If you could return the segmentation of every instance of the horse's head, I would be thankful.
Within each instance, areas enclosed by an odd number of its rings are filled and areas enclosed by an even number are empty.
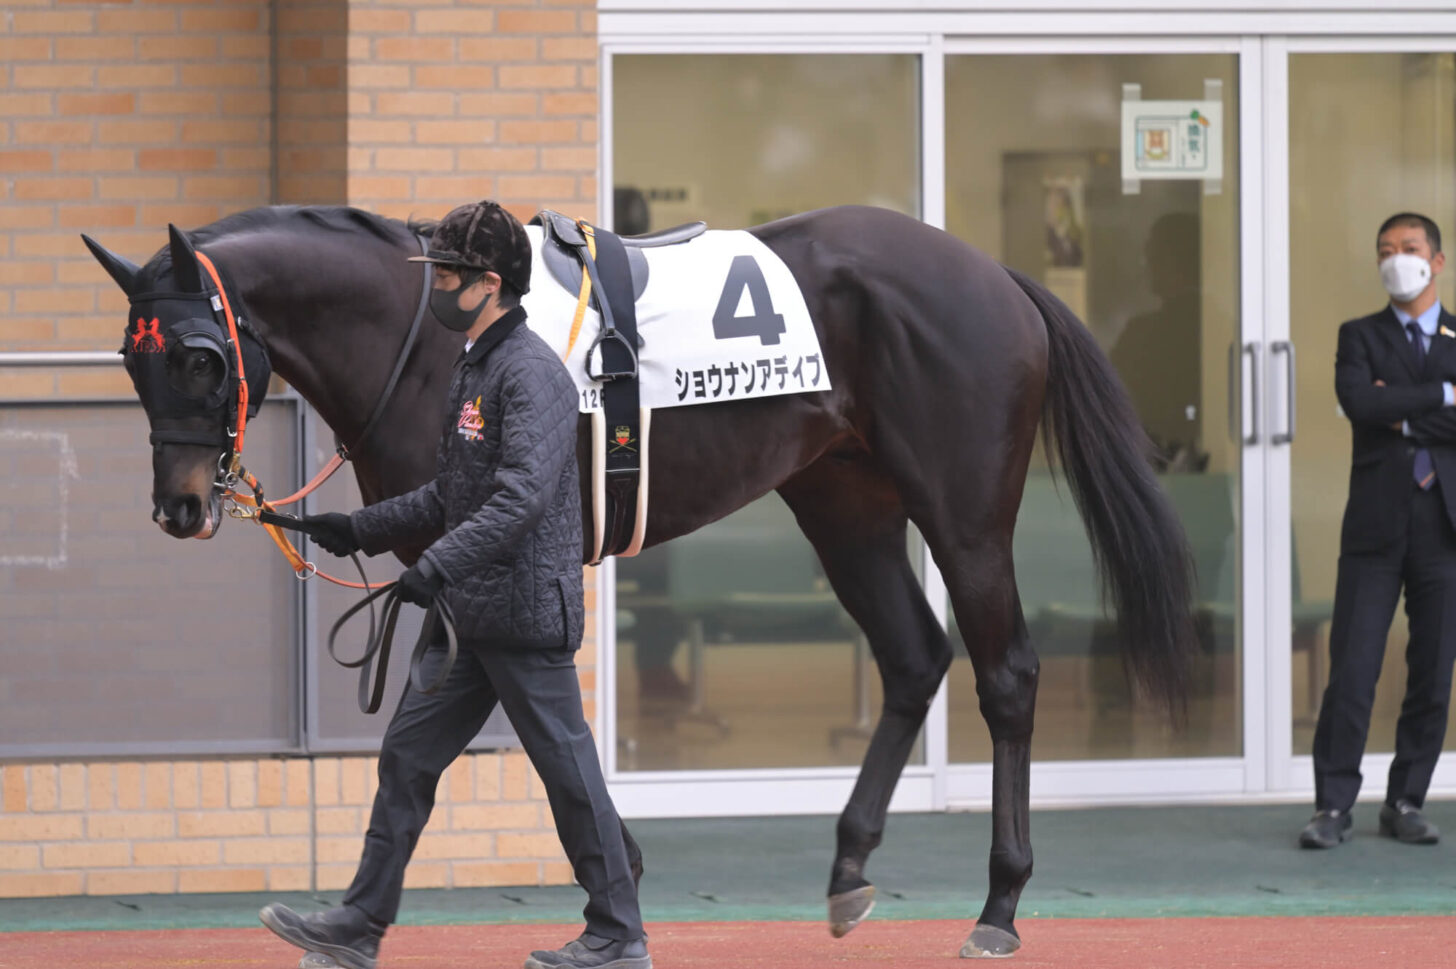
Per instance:
[[[153,453],[153,520],[175,538],[211,538],[220,524],[222,499],[241,448],[240,429],[262,402],[272,370],[265,346],[244,320],[244,308],[206,257],[198,255],[187,235],[170,225],[170,244],[141,268],[83,236],[86,246],[127,295],[131,303],[120,353],[149,420]]]

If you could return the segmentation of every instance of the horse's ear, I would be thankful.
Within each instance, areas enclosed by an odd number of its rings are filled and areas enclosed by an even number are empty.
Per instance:
[[[140,270],[138,266],[123,257],[113,253],[83,233],[81,237],[90,252],[124,292],[129,296],[133,294],[133,288]]]
[[[195,251],[186,234],[169,223],[170,248],[173,276],[182,292],[193,293],[203,292],[201,269],[196,257]]]

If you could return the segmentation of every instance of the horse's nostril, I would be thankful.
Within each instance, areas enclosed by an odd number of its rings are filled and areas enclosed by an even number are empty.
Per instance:
[[[201,523],[201,501],[197,496],[189,494],[165,499],[161,504],[161,511],[175,531],[188,532]]]

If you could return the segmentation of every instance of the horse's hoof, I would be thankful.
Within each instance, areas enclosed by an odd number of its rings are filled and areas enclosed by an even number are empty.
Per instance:
[[[330,956],[324,953],[309,951],[303,956],[299,964],[299,969],[339,969],[339,964]]]
[[[961,948],[959,954],[961,958],[1003,958],[1011,956],[1021,945],[1019,938],[1012,933],[985,923],[978,923],[971,934]]]
[[[830,896],[828,900],[828,916],[830,933],[835,938],[842,938],[868,917],[875,904],[875,889],[873,885],[866,885],[850,891]]]

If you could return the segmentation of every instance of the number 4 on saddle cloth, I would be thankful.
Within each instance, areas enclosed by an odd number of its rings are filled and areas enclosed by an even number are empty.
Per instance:
[[[748,231],[714,231],[697,222],[642,237],[621,237],[548,210],[538,214],[526,227],[533,249],[532,286],[522,301],[530,326],[560,353],[578,388],[580,410],[593,416],[593,562],[610,555],[634,555],[641,549],[647,516],[648,440],[653,409],[719,403],[765,396],[829,391],[829,375],[804,298],[786,264]]]

